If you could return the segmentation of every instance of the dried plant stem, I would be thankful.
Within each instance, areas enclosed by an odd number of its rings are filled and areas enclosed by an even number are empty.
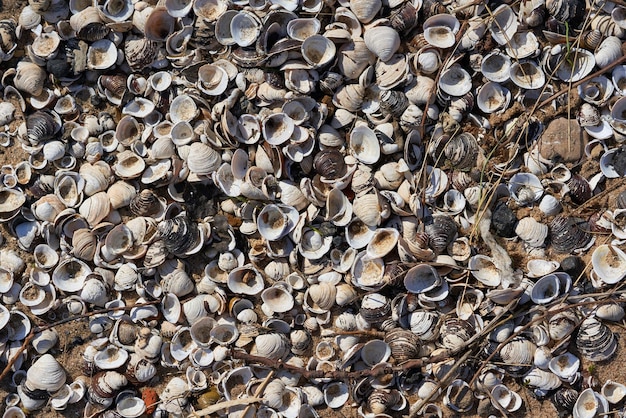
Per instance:
[[[277,360],[252,355],[240,350],[234,350],[230,353],[232,358],[260,364],[267,366],[275,370],[285,370],[302,375],[305,379],[315,379],[324,378],[338,380],[359,379],[365,377],[375,377],[396,372],[402,372],[412,368],[418,368],[430,363],[434,363],[450,359],[448,353],[444,353],[430,358],[409,360],[397,366],[384,365],[376,366],[371,369],[355,371],[349,371],[337,370],[333,371],[313,370],[309,370]]]
[[[191,416],[196,417],[201,417],[216,413],[234,406],[248,405],[262,401],[262,398],[254,397],[249,397],[245,398],[237,399],[221,402],[203,409],[199,411],[192,413]]]
[[[36,334],[42,331],[70,322],[90,317],[95,315],[104,314],[111,311],[128,310],[138,307],[150,306],[160,302],[157,301],[153,301],[151,302],[139,303],[128,306],[109,308],[105,308],[89,312],[84,314],[73,316],[48,324],[32,327],[30,332],[26,337],[20,348],[16,352],[10,359],[0,375],[0,381],[5,378],[23,351],[25,351]]]

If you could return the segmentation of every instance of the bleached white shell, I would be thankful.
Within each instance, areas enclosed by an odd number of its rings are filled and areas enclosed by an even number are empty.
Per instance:
[[[593,251],[591,259],[594,271],[599,278],[605,283],[610,284],[615,284],[622,280],[626,275],[626,254],[620,249],[618,247],[606,245],[600,245]]]
[[[455,41],[455,36],[460,28],[460,23],[453,14],[439,14],[430,17],[425,21],[423,26],[425,40],[431,45],[440,48],[448,48],[454,45]]]
[[[343,382],[331,382],[324,386],[323,392],[324,394],[324,400],[327,406],[334,409],[340,408],[345,405],[349,397],[349,389],[347,385]]]
[[[116,63],[118,56],[117,46],[111,41],[107,39],[102,39],[92,43],[88,49],[87,58],[87,65],[89,69],[96,70],[103,70],[111,67]]]
[[[294,299],[291,293],[287,287],[275,284],[275,285],[264,290],[261,295],[263,302],[274,312],[286,312],[292,309],[294,305]]]
[[[240,294],[255,295],[261,292],[264,288],[264,282],[261,274],[250,264],[249,264],[233,269],[228,275],[228,279],[227,284],[229,289],[236,294]]]
[[[368,49],[378,57],[383,62],[389,61],[398,49],[401,43],[399,34],[396,30],[388,26],[375,26],[375,27],[367,29],[364,34],[364,41]]]
[[[510,68],[510,78],[516,85],[524,89],[539,89],[545,84],[546,78],[542,69],[533,61],[515,61]]]
[[[503,111],[507,108],[511,98],[511,94],[509,90],[497,83],[489,81],[480,88],[476,100],[477,105],[483,112],[488,114]]]
[[[329,63],[335,58],[336,50],[335,44],[329,39],[321,35],[312,35],[304,40],[301,47],[302,56],[308,64],[315,68],[323,67]]]
[[[601,394],[612,404],[616,404],[620,402],[626,395],[626,385],[611,380],[607,380],[603,386],[602,385]]]
[[[463,68],[460,65],[456,64],[442,72],[439,82],[439,87],[443,92],[452,96],[460,97],[468,93],[472,87],[472,80],[470,74]]]
[[[61,261],[54,270],[52,276],[52,281],[57,288],[65,292],[77,292],[82,289],[87,276],[92,271],[88,265],[79,259],[73,258],[68,258]]]
[[[570,378],[578,371],[580,364],[580,359],[571,353],[567,352],[551,359],[549,363],[549,367],[552,372],[556,375],[562,379],[566,380]]]
[[[517,30],[518,26],[517,16],[513,10],[509,5],[503,4],[494,10],[492,14],[496,17],[489,24],[489,29],[494,40],[501,45],[505,45],[510,42]]]
[[[509,73],[511,65],[511,60],[509,56],[502,54],[499,50],[495,50],[484,56],[481,65],[481,72],[489,81],[498,82],[506,82],[509,78]]]
[[[352,130],[350,134],[349,144],[354,156],[360,161],[366,164],[373,164],[377,162],[380,157],[380,147],[378,139],[374,131],[365,125],[359,125]]]
[[[27,372],[27,376],[26,377],[28,386],[32,389],[40,389],[45,391],[54,392],[60,389],[65,384],[66,378],[66,374],[62,367],[52,355],[48,354],[44,354],[31,365]]]
[[[122,348],[112,345],[110,345],[105,348],[97,352],[94,357],[94,363],[99,369],[106,370],[111,370],[116,369],[122,366],[128,360],[129,354],[127,351]]]

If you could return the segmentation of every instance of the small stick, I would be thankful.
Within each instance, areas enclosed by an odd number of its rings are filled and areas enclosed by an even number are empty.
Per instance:
[[[236,399],[228,401],[221,402],[198,411],[191,414],[195,417],[200,417],[209,415],[229,408],[235,406],[248,405],[262,401],[262,398],[254,397],[248,397],[246,398]]]

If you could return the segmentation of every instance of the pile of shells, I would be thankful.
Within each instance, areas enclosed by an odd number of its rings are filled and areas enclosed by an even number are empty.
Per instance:
[[[514,3],[416,0],[98,0],[30,0],[16,19],[0,20],[0,145],[5,148],[0,173],[0,219],[4,225],[0,251],[0,363],[13,373],[3,417],[15,417],[45,409],[81,408],[85,416],[188,416],[219,402],[231,402],[219,414],[231,416],[317,417],[321,408],[344,409],[344,416],[443,416],[451,413],[510,414],[523,408],[523,390],[576,417],[591,417],[623,406],[626,386],[613,381],[599,382],[584,376],[586,363],[612,360],[619,346],[611,324],[624,319],[624,302],[618,289],[626,275],[626,187],[626,67],[621,45],[626,36],[626,8],[616,3],[572,0],[524,0]],[[80,371],[61,363],[61,325],[82,320],[90,332],[80,337]],[[480,361],[456,361],[467,353]]]

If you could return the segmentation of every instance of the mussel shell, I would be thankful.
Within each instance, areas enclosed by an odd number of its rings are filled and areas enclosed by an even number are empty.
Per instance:
[[[594,237],[588,231],[587,222],[576,218],[561,216],[557,216],[550,224],[550,237],[553,249],[560,253],[569,253],[577,249],[586,247]]]
[[[340,178],[346,174],[347,168],[342,154],[338,151],[334,149],[328,149],[317,153],[314,159],[313,164],[315,171],[323,177],[330,180]]]

